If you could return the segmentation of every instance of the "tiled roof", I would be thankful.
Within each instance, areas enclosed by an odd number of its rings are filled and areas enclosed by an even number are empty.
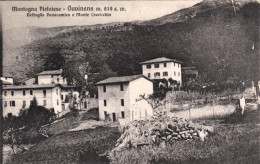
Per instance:
[[[12,90],[27,89],[34,89],[49,88],[53,88],[57,86],[58,85],[52,84],[42,84],[40,85],[23,85],[17,86],[13,85],[9,86],[3,86],[3,90],[7,90],[14,89]]]
[[[133,75],[131,76],[127,76],[115,77],[111,77],[101,81],[97,83],[96,84],[96,85],[107,84],[122,83],[130,82],[137,79],[141,77],[143,77],[150,81],[152,81],[143,75]]]
[[[58,75],[62,73],[62,70],[51,70],[49,71],[44,71],[36,75]]]
[[[166,57],[159,57],[161,58],[157,58],[150,60],[139,63],[141,64],[145,64],[154,63],[166,62],[170,62],[183,63],[180,61],[178,61],[174,59],[164,58]]]

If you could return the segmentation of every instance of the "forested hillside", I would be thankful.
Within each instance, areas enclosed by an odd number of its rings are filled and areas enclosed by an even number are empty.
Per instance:
[[[59,69],[77,62],[84,63],[89,63],[88,72],[93,73],[101,72],[105,74],[129,75],[141,73],[141,67],[139,62],[157,57],[163,57],[173,58],[184,62],[184,66],[194,66],[198,68],[199,74],[203,77],[205,81],[214,81],[219,82],[224,81],[230,78],[236,77],[240,80],[259,79],[259,21],[260,5],[256,2],[235,1],[233,5],[228,1],[214,1],[204,1],[190,8],[178,11],[170,15],[150,21],[138,23],[131,22],[118,25],[109,26],[109,28],[80,28],[68,31],[62,32],[56,35],[33,41],[29,44],[24,46],[21,52],[21,58],[15,68],[17,72],[15,76],[17,80],[21,80],[27,77],[31,77],[40,71],[54,69]]]

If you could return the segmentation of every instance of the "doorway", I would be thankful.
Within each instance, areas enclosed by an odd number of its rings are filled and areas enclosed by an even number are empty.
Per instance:
[[[113,122],[117,121],[116,120],[116,114],[114,113],[112,113]]]

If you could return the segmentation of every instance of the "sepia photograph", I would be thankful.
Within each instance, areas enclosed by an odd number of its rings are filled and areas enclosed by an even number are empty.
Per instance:
[[[75,164],[223,164],[260,164],[260,13],[260,0],[161,0],[69,1],[4,1],[0,1],[1,31],[1,73],[0,77],[1,101],[1,163],[6,164],[58,164],[62,163]]]

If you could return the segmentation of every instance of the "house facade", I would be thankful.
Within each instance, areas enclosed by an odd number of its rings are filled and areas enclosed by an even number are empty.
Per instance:
[[[53,84],[51,83],[60,84],[67,84],[67,82],[66,78],[65,78],[61,76],[62,71],[61,69],[59,70],[54,70],[48,71],[44,71],[38,74],[37,75],[38,84]]]
[[[137,101],[140,95],[148,95],[153,93],[153,82],[145,76],[141,75],[132,75],[134,76],[112,77],[104,80],[97,83],[98,90],[99,116],[100,120],[118,121],[123,119],[128,121],[137,120],[141,118],[146,118],[152,115],[152,110],[150,105],[145,101]],[[145,108],[140,109],[135,106],[141,106]],[[144,116],[140,116],[143,112]],[[141,110],[143,111],[136,111]]]
[[[142,66],[142,71],[143,75],[151,79],[164,79],[168,80],[171,78],[181,84],[182,82],[182,75],[181,68],[182,62],[178,61],[174,59],[164,58],[166,57],[160,57],[162,58],[158,58],[146,61],[140,63]]]
[[[1,85],[4,86],[13,85],[14,82],[12,77],[1,77],[0,81],[1,79]]]
[[[49,109],[54,108],[55,113],[58,113],[62,111],[61,105],[62,107],[61,94],[61,86],[59,85],[47,84],[49,85],[35,85],[13,86],[7,86],[3,87],[3,93],[2,97],[3,101],[3,116],[7,116],[9,112],[10,113],[17,116],[22,108],[29,108],[30,104],[34,97],[36,97],[38,104],[38,105],[43,106]]]
[[[36,78],[32,78],[25,81],[25,85],[16,86],[12,85],[7,86],[3,86],[2,98],[3,100],[3,114],[5,117],[8,113],[12,113],[12,115],[18,115],[21,108],[29,108],[31,101],[35,96],[38,102],[38,105],[43,106],[49,109],[54,108],[55,113],[62,115],[68,112],[70,103],[69,98],[72,92],[72,97],[74,97],[75,102],[79,102],[79,92],[75,90],[75,86],[71,85],[67,85],[66,79],[61,76],[62,70],[53,70],[49,71],[45,71],[38,74]],[[97,99],[88,98],[84,98],[82,102],[82,109],[87,110],[94,107],[98,107]],[[74,106],[77,108],[79,106]]]

